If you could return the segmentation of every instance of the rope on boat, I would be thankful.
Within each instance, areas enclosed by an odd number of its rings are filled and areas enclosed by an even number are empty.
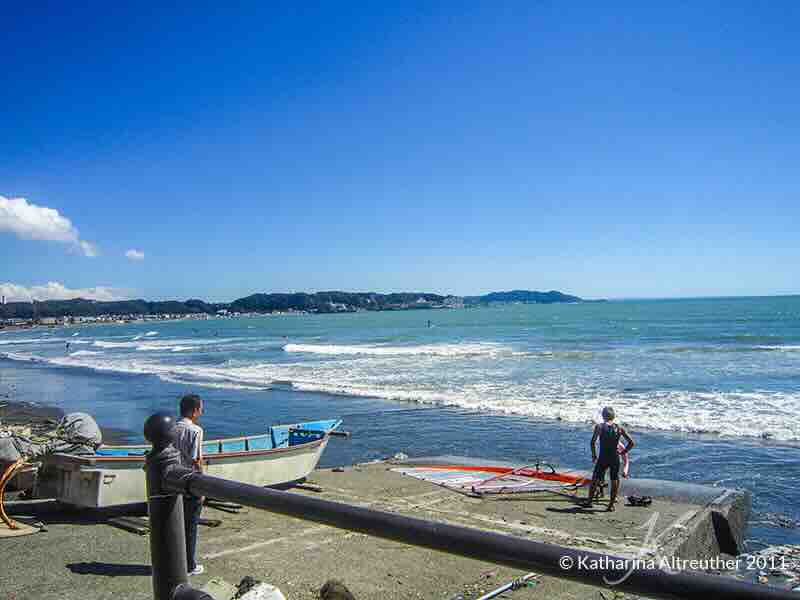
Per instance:
[[[18,469],[27,464],[24,459],[20,459],[7,467],[0,478],[0,518],[10,530],[15,530],[20,528],[13,520],[9,518],[4,509],[4,495],[6,486],[14,476]]]

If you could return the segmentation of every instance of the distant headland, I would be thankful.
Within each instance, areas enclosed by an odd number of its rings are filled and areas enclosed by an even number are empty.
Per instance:
[[[311,293],[257,293],[226,303],[211,303],[197,299],[182,301],[148,301],[144,300],[98,301],[83,299],[12,302],[0,305],[0,320],[31,320],[110,316],[120,317],[150,315],[156,316],[219,315],[254,313],[283,313],[287,312],[318,313],[464,308],[512,303],[540,304],[588,302],[579,297],[553,290],[545,292],[522,290],[494,292],[479,296],[459,296],[409,292],[384,294],[369,292],[352,292],[330,291]]]

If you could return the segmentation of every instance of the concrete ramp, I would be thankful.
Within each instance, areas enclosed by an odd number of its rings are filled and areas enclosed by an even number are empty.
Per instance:
[[[644,480],[625,481],[626,490],[654,496],[649,507],[621,507],[609,514],[600,506],[590,510],[580,508],[571,498],[548,493],[519,497],[474,498],[392,471],[396,463],[378,462],[337,469],[316,470],[309,479],[314,485],[293,492],[343,503],[619,557],[653,557],[706,558],[731,549],[740,542],[750,497],[740,491]],[[460,595],[466,600],[472,600],[526,573],[503,566],[252,509],[231,513],[207,506],[205,516],[223,521],[218,527],[201,529],[197,555],[207,574],[191,579],[199,588],[213,577],[236,582],[246,575],[274,584],[291,600],[316,600],[321,586],[330,578],[341,580],[359,600],[447,599]],[[151,600],[149,538],[124,531],[83,512],[42,517],[48,524],[47,534],[0,540],[6,554],[14,557],[13,569],[0,569],[0,590],[11,596],[49,600],[74,597],[77,589],[84,600]],[[598,588],[542,574],[536,586],[519,589],[512,594],[513,600],[582,600],[599,598]],[[456,464],[455,457],[439,457],[435,460]],[[480,461],[461,457],[473,465]]]
[[[643,510],[639,507],[622,507],[625,497],[630,495],[647,496],[675,505],[685,505],[688,509],[687,514],[668,531],[664,531],[660,551],[663,555],[685,558],[706,558],[723,554],[735,556],[743,552],[744,535],[751,510],[752,500],[750,492],[746,490],[698,484],[643,478],[622,479],[619,507],[623,510]],[[527,465],[461,456],[444,455],[440,456],[411,458],[390,461],[394,464],[410,466],[466,465],[520,468]],[[591,471],[561,467],[559,471],[591,478]],[[690,510],[694,515],[688,517]]]

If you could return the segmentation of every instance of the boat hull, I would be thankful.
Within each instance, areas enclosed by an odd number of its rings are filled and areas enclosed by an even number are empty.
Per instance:
[[[54,454],[47,457],[40,472],[36,495],[40,497],[54,497],[63,503],[80,507],[99,508],[146,502],[144,457],[79,456],[62,454]],[[206,474],[244,483],[261,486],[275,486],[298,481],[307,477],[316,467],[329,441],[329,434],[320,439],[299,445],[261,451],[223,453],[205,458]]]

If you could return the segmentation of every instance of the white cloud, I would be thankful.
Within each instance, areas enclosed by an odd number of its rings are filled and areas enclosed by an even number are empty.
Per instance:
[[[7,198],[0,195],[0,231],[6,231],[14,234],[21,239],[28,240],[42,240],[55,241],[69,244],[75,249],[88,257],[98,256],[98,249],[94,244],[80,239],[79,233],[68,218],[61,215],[57,210],[29,203],[25,198]]]
[[[99,250],[97,246],[93,243],[82,240],[78,243],[81,252],[88,257],[95,257],[99,255]]]
[[[144,252],[133,249],[128,250],[124,253],[126,257],[131,260],[140,260],[138,261],[144,260],[145,256]]]
[[[48,282],[48,284],[28,287],[11,283],[0,283],[0,294],[5,296],[7,302],[29,302],[33,300],[41,301],[48,300],[62,300],[78,298],[82,298],[90,300],[109,301],[129,299],[129,295],[123,290],[116,288],[101,286],[91,288],[71,289],[58,282]]]

